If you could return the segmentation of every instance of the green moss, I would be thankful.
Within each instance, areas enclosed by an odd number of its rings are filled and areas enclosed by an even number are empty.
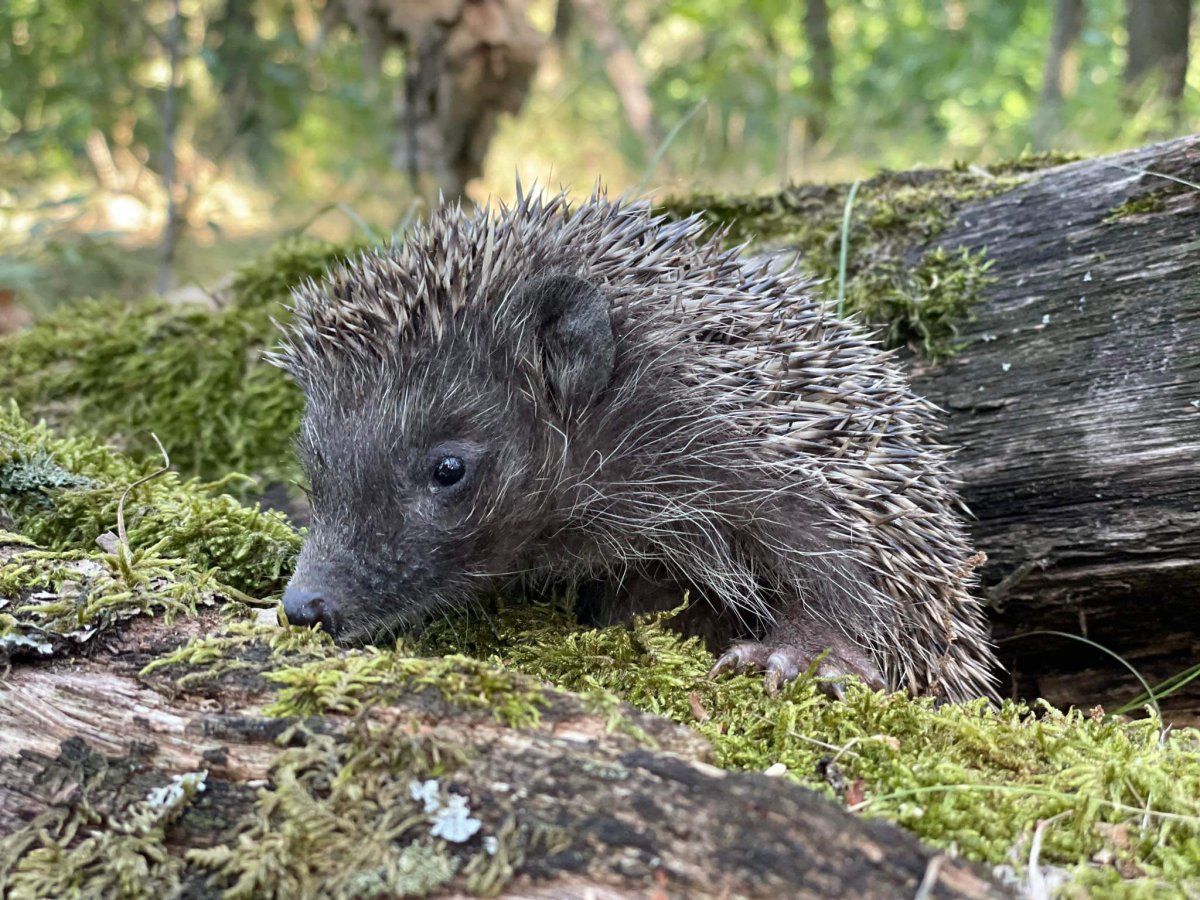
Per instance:
[[[302,743],[279,754],[271,769],[271,785],[259,792],[251,826],[240,835],[235,848],[228,845],[188,852],[188,863],[213,872],[213,881],[227,897],[325,897],[340,898],[425,896],[445,886],[469,858],[486,853],[476,844],[469,848],[453,846],[433,836],[428,808],[413,789],[414,784],[438,779],[469,762],[465,751],[434,739],[409,723],[385,725],[359,720],[347,738],[310,734],[297,728],[280,737],[280,743]],[[434,792],[445,799],[446,789],[435,783]]]
[[[471,763],[469,751],[434,737],[426,725],[356,715],[370,709],[380,709],[404,696],[432,689],[447,703],[490,711],[506,727],[536,726],[546,692],[529,677],[465,657],[422,659],[380,649],[348,650],[335,647],[325,636],[307,629],[272,629],[241,622],[229,624],[221,634],[197,639],[144,667],[142,677],[169,677],[183,690],[204,680],[205,673],[228,673],[240,667],[256,668],[269,684],[279,685],[277,697],[263,712],[296,722],[277,738],[287,748],[272,765],[269,786],[259,792],[250,823],[235,844],[188,852],[189,865],[213,872],[209,885],[227,897],[292,896],[370,897],[421,896],[440,890],[460,873],[469,891],[493,894],[513,877],[517,864],[531,848],[553,844],[552,836],[538,832],[516,834],[507,820],[494,829],[491,843],[446,838],[434,828],[438,817],[414,790],[416,784],[432,790],[445,811],[453,801],[444,777]],[[340,733],[312,733],[301,723],[321,714],[355,715]]]
[[[173,687],[172,692],[193,692],[207,688],[214,693],[234,687],[232,681],[259,691],[267,687],[260,675],[270,654],[261,652],[261,626],[249,621],[236,621],[227,624],[220,634],[196,638],[146,664],[138,675],[161,690],[163,681],[169,681]]]
[[[935,172],[886,173],[860,184],[851,213],[843,310],[881,329],[889,346],[911,345],[932,358],[954,352],[958,324],[965,319],[989,282],[989,261],[983,249],[934,247],[933,241],[953,224],[963,204],[1005,192],[1024,182],[1023,175],[1046,160],[992,168],[964,167]],[[849,186],[797,186],[769,196],[734,198],[700,195],[666,202],[662,211],[678,216],[696,214],[725,232],[729,243],[754,242],[756,247],[795,249],[805,270],[825,281],[824,289],[831,298],[837,294],[842,222]]]
[[[1050,150],[1046,151],[1025,153],[1015,158],[984,166],[984,170],[994,175],[1026,174],[1082,160],[1086,157],[1078,153],[1067,151]],[[974,168],[960,162],[954,167],[958,169]]]
[[[12,406],[0,409],[0,504],[20,536],[0,559],[0,662],[23,656],[36,658],[78,651],[86,644],[105,640],[112,629],[133,616],[194,614],[199,606],[227,599],[242,601],[229,608],[236,614],[248,615],[249,594],[269,594],[279,589],[301,540],[280,515],[245,507],[213,486],[168,473],[139,483],[158,463],[137,464],[125,456],[85,438],[56,439],[45,427],[28,424]],[[117,539],[123,521],[127,543]],[[117,514],[128,489],[122,515]]]
[[[643,617],[633,628],[579,629],[560,607],[506,608],[502,605],[473,628],[456,631],[455,646],[485,651],[493,661],[566,689],[598,696],[618,696],[636,707],[693,727],[713,744],[717,765],[760,772],[781,763],[790,778],[856,806],[865,814],[898,822],[925,840],[993,865],[1026,859],[1037,822],[1050,819],[1041,850],[1042,864],[1067,867],[1078,885],[1113,884],[1115,871],[1089,862],[1100,855],[1142,876],[1124,885],[1158,890],[1186,882],[1200,889],[1200,734],[1193,729],[1165,730],[1156,718],[1137,721],[1007,703],[995,710],[984,703],[937,707],[931,700],[872,692],[853,682],[843,703],[823,695],[816,678],[803,677],[774,697],[765,697],[760,677],[707,678],[713,658],[697,640],[684,639],[664,626],[665,616]],[[840,795],[824,774],[831,759],[853,791]]]
[[[283,716],[354,712],[365,706],[385,705],[406,693],[434,688],[447,703],[489,710],[497,720],[509,727],[528,727],[537,723],[544,700],[543,691],[532,681],[515,673],[463,656],[449,656],[431,659],[405,656],[398,652],[370,648],[291,668],[280,669],[267,674],[270,681],[284,685],[277,701],[266,709],[266,714]]]
[[[0,409],[0,498],[20,533],[48,550],[94,554],[97,538],[118,530],[118,507],[126,489],[162,465],[158,458],[139,463],[87,437],[57,438],[45,426],[34,426],[23,420],[14,405]],[[207,484],[170,472],[134,487],[124,505],[124,520],[130,548],[141,555],[136,565],[148,565],[148,560],[187,562],[199,579],[211,569],[218,569],[221,584],[256,595],[279,590],[301,540],[281,515],[246,507],[220,490],[241,477],[232,474],[219,483]],[[47,474],[43,480],[35,477],[37,471]]]
[[[284,318],[289,289],[304,279],[319,276],[329,264],[354,250],[308,240],[292,240],[278,245],[263,258],[240,271],[215,310],[151,299],[134,304],[113,298],[99,298],[65,306],[25,333],[0,338],[0,395],[14,398],[30,415],[44,417],[73,434],[95,434],[136,455],[156,453],[152,432],[164,443],[178,471],[211,479],[237,470],[287,483],[299,476],[289,445],[302,407],[300,394],[282,373],[262,360],[262,353],[277,341],[271,317]]]
[[[1129,198],[1111,209],[1108,216],[1103,220],[1104,224],[1112,224],[1120,221],[1130,216],[1147,215],[1163,212],[1166,207],[1166,199],[1173,191],[1166,189],[1158,189],[1145,194],[1139,197]]]
[[[108,631],[120,622],[137,615],[163,615],[169,620],[178,613],[195,613],[199,604],[211,604],[220,589],[211,570],[200,572],[185,561],[156,555],[156,548],[132,551],[122,545],[114,553],[54,552],[31,549],[14,554],[0,567],[0,597],[7,598],[0,620],[0,663],[16,655],[46,656],[55,653],[63,642],[77,646],[107,637]]]
[[[136,758],[109,761],[79,740],[65,744],[61,758],[47,763],[43,778],[62,778],[84,797],[71,805],[56,804],[0,846],[0,893],[13,900],[37,900],[48,897],[170,897],[179,893],[185,862],[170,853],[164,843],[167,830],[205,787],[206,771],[182,773],[166,784],[145,784]],[[135,794],[141,785],[142,796],[117,802],[102,815],[96,810],[118,793]],[[95,809],[87,800],[97,800]]]
[[[911,266],[897,260],[881,260],[848,284],[845,296],[846,308],[857,312],[864,320],[877,326],[887,346],[917,346],[928,358],[936,358],[956,352],[960,323],[966,321],[970,310],[981,298],[985,288],[992,280],[987,273],[991,263],[984,253],[963,248],[953,251],[938,247],[926,252]]]
[[[266,716],[302,718],[326,714],[354,714],[365,708],[384,706],[413,691],[436,690],[442,699],[456,706],[489,710],[497,720],[510,727],[536,726],[546,697],[540,687],[525,676],[459,654],[427,659],[408,655],[401,649],[338,649],[328,638],[309,629],[264,627],[235,622],[220,635],[197,638],[146,665],[140,675],[167,675],[181,688],[232,669],[253,668],[271,684],[280,686],[276,700],[264,709]]]
[[[235,841],[181,854],[169,845],[169,829],[204,789],[207,772],[184,773],[166,784],[148,783],[137,758],[109,759],[88,749],[84,741],[68,742],[59,760],[47,760],[46,775],[82,787],[83,801],[56,805],[0,844],[0,893],[11,898],[178,896],[185,886],[226,897],[329,897],[340,898],[424,896],[442,888],[460,871],[493,872],[495,862],[482,841],[464,842],[437,829],[444,811],[453,811],[454,790],[439,780],[470,763],[468,751],[430,736],[414,722],[384,724],[359,720],[342,734],[314,734],[297,725],[280,735],[279,742],[289,747],[274,758],[268,787],[261,788]]]

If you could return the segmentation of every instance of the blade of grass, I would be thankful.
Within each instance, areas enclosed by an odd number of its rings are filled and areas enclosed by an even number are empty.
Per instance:
[[[1200,665],[1196,665],[1175,674],[1161,682],[1153,686],[1154,698],[1165,698],[1177,692],[1193,681],[1200,677]],[[1149,695],[1142,694],[1115,710],[1114,714],[1121,715],[1136,710],[1150,700]]]
[[[380,240],[378,235],[374,230],[353,208],[342,202],[333,202],[324,205],[317,210],[307,219],[300,224],[288,230],[285,234],[289,237],[302,234],[318,220],[327,213],[335,210],[340,212],[348,218],[364,233],[372,244],[379,244]]]
[[[1196,190],[1200,190],[1200,184],[1182,178],[1148,169],[1127,166],[1115,163],[1108,163],[1109,166],[1129,173],[1140,175],[1148,175],[1171,181],[1191,188]]]
[[[844,314],[846,274],[848,256],[849,234],[850,219],[854,202],[861,182],[856,179],[851,185],[845,204],[841,226],[837,290],[837,303],[836,308],[838,317],[841,318]]]

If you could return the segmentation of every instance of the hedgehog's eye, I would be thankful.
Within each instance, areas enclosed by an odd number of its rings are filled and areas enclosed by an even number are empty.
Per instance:
[[[422,464],[430,491],[448,502],[463,495],[466,490],[481,475],[486,448],[469,441],[454,440],[442,442],[428,449]],[[422,477],[419,469],[415,474],[419,481]]]
[[[432,475],[435,482],[444,487],[452,486],[462,479],[466,471],[466,464],[459,456],[444,456],[434,466]]]

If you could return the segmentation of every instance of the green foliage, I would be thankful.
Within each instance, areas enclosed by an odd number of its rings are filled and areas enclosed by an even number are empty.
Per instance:
[[[12,139],[6,161],[20,178],[5,185],[11,188],[34,177],[66,172],[84,159],[88,143],[100,136],[147,159],[156,171],[164,137],[162,112],[169,76],[167,37],[173,9],[168,3],[134,3],[123,0],[15,0],[0,7],[0,67],[6,74],[0,97],[0,134]],[[342,127],[343,151],[362,136],[361,120],[368,92],[361,84],[361,70],[353,71],[357,50],[336,36],[314,54],[297,30],[303,17],[287,15],[289,4],[270,0],[258,3],[182,3],[181,55],[185,63],[180,105],[186,130],[197,134],[197,150],[224,154],[237,147],[264,172],[284,161],[277,138],[303,123],[309,101],[325,94],[312,80],[335,78],[347,82],[336,96],[340,109],[326,112]],[[330,128],[326,144],[339,139]]]
[[[1122,87],[1125,0],[1089,2],[1081,39],[1068,61],[1061,105],[1042,102],[1042,75],[1052,27],[1053,4],[923,0],[829,0],[834,79],[826,96],[798,8],[776,0],[737,4],[692,0],[655,4],[638,1],[609,10],[638,60],[653,113],[650,128],[634,135],[590,30],[580,27],[545,63],[520,119],[502,119],[483,178],[472,193],[512,195],[513,173],[585,189],[599,177],[616,190],[632,189],[652,169],[650,189],[774,190],[796,179],[852,179],[866,172],[962,159],[985,163],[1048,145],[1098,152],[1188,130],[1198,110],[1200,69],[1194,65],[1178,111],[1157,97],[1153,80],[1133,91]],[[395,108],[404,86],[405,58],[379,35],[358,35],[315,0],[216,3],[184,0],[177,147],[189,225],[175,270],[182,278],[226,271],[230,254],[245,253],[248,229],[278,234],[285,224],[318,219],[326,234],[344,223],[314,213],[340,206],[385,234],[411,204],[412,188],[392,166],[392,150],[400,137]],[[169,74],[171,3],[122,0],[20,0],[0,6],[0,139],[0,290],[16,289],[25,302],[44,309],[98,288],[127,297],[144,293],[155,273],[162,216],[163,107]],[[529,4],[533,24],[548,30],[548,6]]]
[[[1055,4],[1034,2],[984,3],[967,0],[829,0],[829,28],[834,54],[832,104],[824,105],[800,8],[774,0],[731,5],[713,0],[675,0],[652,9],[624,3],[620,12],[627,37],[643,66],[660,134],[701,103],[705,110],[667,150],[657,181],[693,189],[701,172],[704,184],[739,190],[775,188],[796,178],[833,175],[848,180],[866,166],[869,171],[964,159],[983,163],[1018,154],[1031,145],[1098,149],[1133,145],[1170,130],[1168,111],[1146,90],[1131,98],[1120,88],[1125,38],[1123,0],[1088,2],[1083,33],[1070,59],[1063,104],[1052,116],[1040,97]],[[544,114],[511,129],[525,152],[548,163],[538,144],[555,147],[556,171],[582,187],[593,174],[570,163],[571,144],[588,147],[591,132],[610,134],[622,111],[607,82],[590,34],[578,30],[575,68]],[[618,145],[636,172],[648,151],[622,128]],[[1193,66],[1183,119],[1195,121],[1199,70]],[[811,128],[822,120],[824,133],[815,142]]]
[[[114,293],[124,294],[147,282],[153,268],[118,244],[116,231],[92,228],[85,224],[87,200],[85,195],[77,194],[61,199],[48,199],[32,203],[28,213],[38,219],[25,231],[17,230],[7,233],[0,227],[0,287],[15,291],[32,311],[40,312],[54,305],[45,299],[80,295],[82,284],[94,291],[103,288]],[[0,226],[8,209],[0,192]],[[12,199],[20,201],[15,192]]]
[[[0,135],[11,141],[2,171],[8,185],[69,166],[72,160],[82,157],[88,136],[95,130],[108,134],[120,129],[143,129],[155,126],[157,108],[153,88],[142,82],[147,49],[153,46],[150,27],[138,5],[118,0],[13,0],[0,6],[0,68],[5,72],[0,101]]]
[[[159,260],[159,239],[164,213],[163,181],[166,140],[165,105],[170,78],[174,6],[164,0],[134,3],[129,0],[17,0],[0,7],[0,291],[17,290],[25,303],[39,311],[100,290],[128,297],[143,294],[153,282]],[[207,0],[180,2],[178,87],[174,103],[179,124],[169,143],[176,161],[176,190],[186,216],[184,237],[175,264],[175,272],[205,279],[227,272],[227,256],[262,241],[247,233],[247,224],[280,234],[276,209],[265,219],[266,197],[244,196],[267,183],[277,197],[298,202],[306,216],[323,193],[338,189],[343,199],[377,195],[386,178],[392,133],[387,96],[401,74],[392,66],[371,81],[363,77],[362,49],[345,29],[320,30],[320,10],[309,0],[214,3]]]

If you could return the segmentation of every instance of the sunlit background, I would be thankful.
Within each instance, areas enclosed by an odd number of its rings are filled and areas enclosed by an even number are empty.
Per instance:
[[[1180,0],[829,0],[825,2],[661,0],[497,0],[520,13],[544,43],[521,113],[501,116],[479,174],[464,189],[472,199],[513,195],[515,177],[585,191],[599,178],[613,191],[641,189],[662,193],[767,191],[795,181],[847,180],[885,169],[991,161],[1046,149],[1096,154],[1192,131],[1200,117],[1200,64],[1185,62],[1186,79],[1130,59],[1128,24],[1136,6],[1184,9]],[[360,233],[385,240],[433,202],[429,183],[413,181],[397,158],[408,57],[405,47],[366,32],[326,0],[5,0],[0,12],[0,299],[36,311],[96,292],[143,293],[159,278],[168,207],[163,168],[170,148],[178,221],[167,285],[210,284],[277,237],[294,231],[341,240]]]

